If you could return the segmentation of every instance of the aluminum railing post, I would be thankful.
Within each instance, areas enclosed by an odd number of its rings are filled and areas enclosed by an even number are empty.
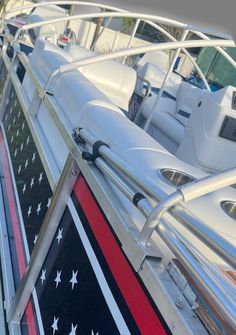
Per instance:
[[[66,207],[66,205],[78,176],[78,168],[74,160],[73,156],[69,154],[53,197],[52,202],[44,220],[43,224],[38,237],[37,242],[33,250],[26,273],[22,279],[16,292],[14,299],[7,316],[7,320],[9,324],[19,324],[31,295],[45,259],[59,225],[62,216]]]

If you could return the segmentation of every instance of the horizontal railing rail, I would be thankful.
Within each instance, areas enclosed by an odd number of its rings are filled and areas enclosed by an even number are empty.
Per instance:
[[[190,244],[186,242],[183,236],[174,229],[168,221],[168,217],[166,214],[165,217],[161,217],[159,223],[155,229],[172,251],[181,261],[199,283],[201,283],[207,295],[214,303],[233,329],[236,329],[236,309],[234,297],[235,295],[235,288],[220,272],[217,268],[212,265],[197,251]],[[99,151],[100,156],[95,160],[95,164],[105,175],[110,180],[125,194],[131,202],[138,190],[142,190],[149,196],[159,201],[166,196],[162,190],[155,186],[151,185],[130,166],[106,146],[100,146]],[[235,247],[225,240],[218,234],[200,222],[197,227],[188,219],[192,216],[186,216],[185,220],[189,222],[185,226],[198,238],[232,266],[235,266],[236,252]],[[153,208],[147,198],[145,197],[136,204],[138,208],[146,218],[150,217]],[[91,133],[84,129],[80,129],[77,135],[92,147],[97,140]],[[182,188],[182,197],[186,200],[190,199],[189,195],[197,189],[187,189]],[[17,299],[14,309],[10,315],[10,320],[19,321],[16,311],[19,306]],[[176,217],[175,207],[166,213],[171,215],[171,219],[175,219],[181,222],[178,218],[182,215],[180,211]],[[215,41],[196,41],[205,44],[214,45]],[[232,41],[219,41],[224,45],[232,45]],[[232,293],[231,296],[225,294],[225,288]],[[202,195],[198,189],[198,193],[193,193],[196,197]],[[137,246],[144,241],[138,239]],[[175,43],[176,48],[180,47],[180,43]],[[234,183],[231,178],[227,183]],[[217,186],[223,187],[225,182]],[[135,185],[134,190],[131,185]]]
[[[216,189],[222,188],[228,185],[235,183],[236,176],[235,169],[231,169],[227,172],[211,176],[202,180],[200,180],[192,185],[189,184],[170,196],[170,200],[167,196],[157,185],[148,185],[148,181],[144,177],[139,175],[136,171],[105,145],[104,145],[99,148],[99,153],[104,160],[111,164],[111,165],[117,172],[122,174],[126,180],[132,181],[142,191],[149,196],[153,197],[158,203],[162,205],[163,201],[168,201],[168,205],[163,206],[165,211],[182,201],[187,201],[191,199],[191,197],[198,197],[204,194],[204,192],[208,193]],[[236,269],[236,247],[235,247],[216,232],[189,213],[185,217],[185,221],[189,220],[188,224],[184,224],[184,226],[200,239],[205,245],[209,247],[234,268]],[[92,147],[96,143],[98,139],[93,136],[90,132],[82,128],[81,127],[78,134],[82,139]],[[181,215],[185,212],[182,206],[178,210],[178,221],[182,223]],[[176,211],[170,212],[175,216]],[[151,235],[144,241],[147,242]],[[152,230],[152,234],[157,225]],[[195,225],[197,220],[198,225]],[[200,186],[198,190],[198,185]]]
[[[137,244],[145,245],[150,239],[154,230],[158,233],[170,249],[201,286],[210,300],[214,302],[229,323],[233,329],[236,329],[236,302],[234,298],[236,295],[236,288],[221,272],[221,271],[212,264],[198,251],[192,246],[190,241],[185,239],[168,221],[170,221],[162,216],[170,208],[181,201],[185,200],[187,201],[235,182],[236,177],[235,168],[226,172],[200,180],[192,185],[187,185],[161,201],[157,206],[153,208],[147,198],[143,195],[139,198],[142,200],[135,203],[137,207],[147,219],[146,223],[151,219],[156,217],[160,208],[165,210],[160,211],[159,224],[156,224],[151,227],[151,233],[146,237],[142,230],[137,240]],[[137,193],[137,189],[139,182],[135,184],[135,178],[133,177],[132,182],[136,187],[129,185],[122,177],[121,171],[116,167],[118,162],[130,169],[127,164],[118,158],[115,163],[112,158],[116,157],[112,150],[105,145],[101,145],[99,149],[99,156],[95,158],[94,163],[99,169],[130,201],[134,202],[134,198]],[[215,232],[215,234],[222,250],[218,249],[218,255],[223,257],[232,266],[236,268],[236,248]],[[85,129],[75,129],[74,138],[78,137],[92,147],[98,140],[93,141],[94,137]],[[204,232],[209,240],[211,239],[212,230],[206,226]],[[104,159],[104,149],[109,157],[109,160]],[[89,160],[89,156],[84,154],[84,158]],[[200,239],[203,243],[207,244],[205,239]],[[197,238],[200,235],[195,235],[193,230],[191,231]],[[143,228],[146,234],[146,224]],[[224,249],[224,255],[220,254]],[[226,250],[231,254],[227,255]],[[224,294],[227,290],[228,294]]]

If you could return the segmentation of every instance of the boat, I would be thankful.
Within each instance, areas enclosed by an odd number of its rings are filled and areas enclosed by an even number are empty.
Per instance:
[[[25,4],[3,11],[1,19],[0,115],[1,119],[0,140],[0,252],[1,262],[0,333],[13,335],[117,335],[171,335],[232,335],[236,333],[236,154],[236,129],[235,44],[229,35],[213,33],[179,21],[154,15],[135,13],[107,5],[76,1],[53,1]],[[148,26],[160,40],[150,41],[145,32]],[[208,64],[205,49],[215,53]],[[129,28],[129,33],[122,31],[124,22]]]

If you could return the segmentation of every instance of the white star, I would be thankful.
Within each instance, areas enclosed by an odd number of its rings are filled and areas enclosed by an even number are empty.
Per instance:
[[[72,291],[73,289],[75,284],[78,284],[77,278],[76,278],[78,273],[78,269],[75,273],[72,269],[72,277],[70,281],[71,284],[72,282]]]
[[[27,214],[29,219],[29,216],[30,218],[32,206],[29,206]]]
[[[14,107],[18,106],[17,105],[17,100],[15,100]]]
[[[26,184],[24,184],[23,187],[22,191],[23,193],[24,194],[26,190]]]
[[[43,283],[46,279],[46,269],[42,269],[42,273],[40,279],[41,281],[42,286],[43,284]]]
[[[43,179],[43,172],[41,172],[38,180],[38,181],[40,185]]]
[[[25,169],[27,169],[28,165],[28,158],[25,163]]]
[[[26,142],[27,147],[30,141],[30,137],[28,135]]]
[[[7,131],[9,132],[11,127],[11,125],[9,123]]]
[[[20,174],[22,167],[23,166],[19,165],[18,170],[18,174]]]
[[[64,228],[60,229],[59,228],[58,234],[56,238],[58,241],[58,246],[60,242],[60,240],[64,237],[62,235],[63,229]]]
[[[12,136],[11,139],[11,144],[13,142],[14,138],[14,136]]]
[[[48,198],[47,207],[48,209],[50,207],[51,201],[52,198]]]
[[[19,110],[17,117],[20,118],[20,116],[21,112]]]
[[[32,158],[32,162],[34,163],[36,157],[36,153],[34,151]]]
[[[36,244],[38,237],[38,235],[35,235],[33,243]]]
[[[12,90],[11,98],[15,97],[14,96],[14,92]]]
[[[5,116],[5,122],[8,118],[8,112]]]
[[[21,153],[22,152],[24,145],[24,143],[22,141],[20,148]]]
[[[18,150],[19,149],[15,149],[14,153],[14,157],[16,157]]]
[[[13,125],[14,125],[16,120],[14,116],[13,121]]]
[[[41,203],[39,203],[36,211],[37,211],[37,214],[38,216],[41,210]]]
[[[58,285],[61,281],[61,275],[62,271],[59,272],[58,270],[57,273],[56,277],[54,281],[56,282],[56,287],[57,289]]]
[[[71,333],[70,331],[69,335],[76,335],[76,330],[78,325],[76,325],[74,326],[72,322],[71,327]]]
[[[99,332],[98,332],[95,334],[93,330],[91,330],[91,335],[95,335],[99,335]]]
[[[16,136],[17,138],[19,135],[19,129],[17,129]]]
[[[32,177],[30,185],[31,190],[34,184],[34,177]]]
[[[21,129],[23,131],[25,127],[25,122],[23,122]]]
[[[58,324],[59,316],[57,319],[54,315],[54,320],[52,325],[51,328],[53,328],[53,335],[56,333],[54,332],[58,330]]]

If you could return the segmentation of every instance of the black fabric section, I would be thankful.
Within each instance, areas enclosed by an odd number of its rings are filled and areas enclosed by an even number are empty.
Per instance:
[[[72,218],[69,209],[66,208],[52,244],[36,284],[36,289],[39,300],[39,304],[42,316],[44,330],[45,334],[53,334],[53,324],[56,318],[58,330],[55,330],[55,334],[68,335],[71,331],[72,325],[76,328],[76,335],[89,335],[93,334],[110,335],[116,335],[120,334],[106,302],[86,252]],[[73,272],[76,273],[74,286],[71,281]],[[60,283],[55,281],[60,270]]]
[[[190,113],[184,111],[180,109],[179,109],[177,113],[182,116],[188,118],[190,117]]]
[[[25,229],[28,244],[30,252],[31,253],[34,246],[36,237],[38,234],[47,211],[52,192],[45,171],[38,153],[32,136],[15,91],[12,85],[12,87],[9,94],[7,106],[3,118],[3,123],[9,148],[14,175],[18,193]]]
[[[113,276],[107,263],[92,231],[85,215],[80,204],[79,203],[75,194],[72,192],[72,199],[81,221],[91,244],[98,260],[101,267],[104,275],[108,283],[110,289],[120,310],[127,325],[132,335],[139,335],[141,334],[133,317],[129,310],[117,284]],[[120,241],[119,244],[120,246]]]
[[[82,223],[88,237],[102,269],[111,290],[121,311],[123,311],[123,316],[128,326],[130,327],[132,335],[141,334],[127,306],[123,297],[115,280],[105,259],[97,241],[92,231],[89,223],[77,198],[74,191],[71,196],[72,199]],[[172,333],[169,329],[159,310],[150,295],[143,283],[140,279],[138,275],[133,271],[134,274],[149,300],[158,318],[162,324],[168,335],[171,335]],[[121,247],[121,243],[115,233],[112,227],[106,218],[99,204],[93,194],[88,184],[87,183],[88,188],[89,188],[94,200],[97,205],[103,216],[107,224],[113,235],[120,247],[123,254],[132,270],[132,266],[123,251]]]

